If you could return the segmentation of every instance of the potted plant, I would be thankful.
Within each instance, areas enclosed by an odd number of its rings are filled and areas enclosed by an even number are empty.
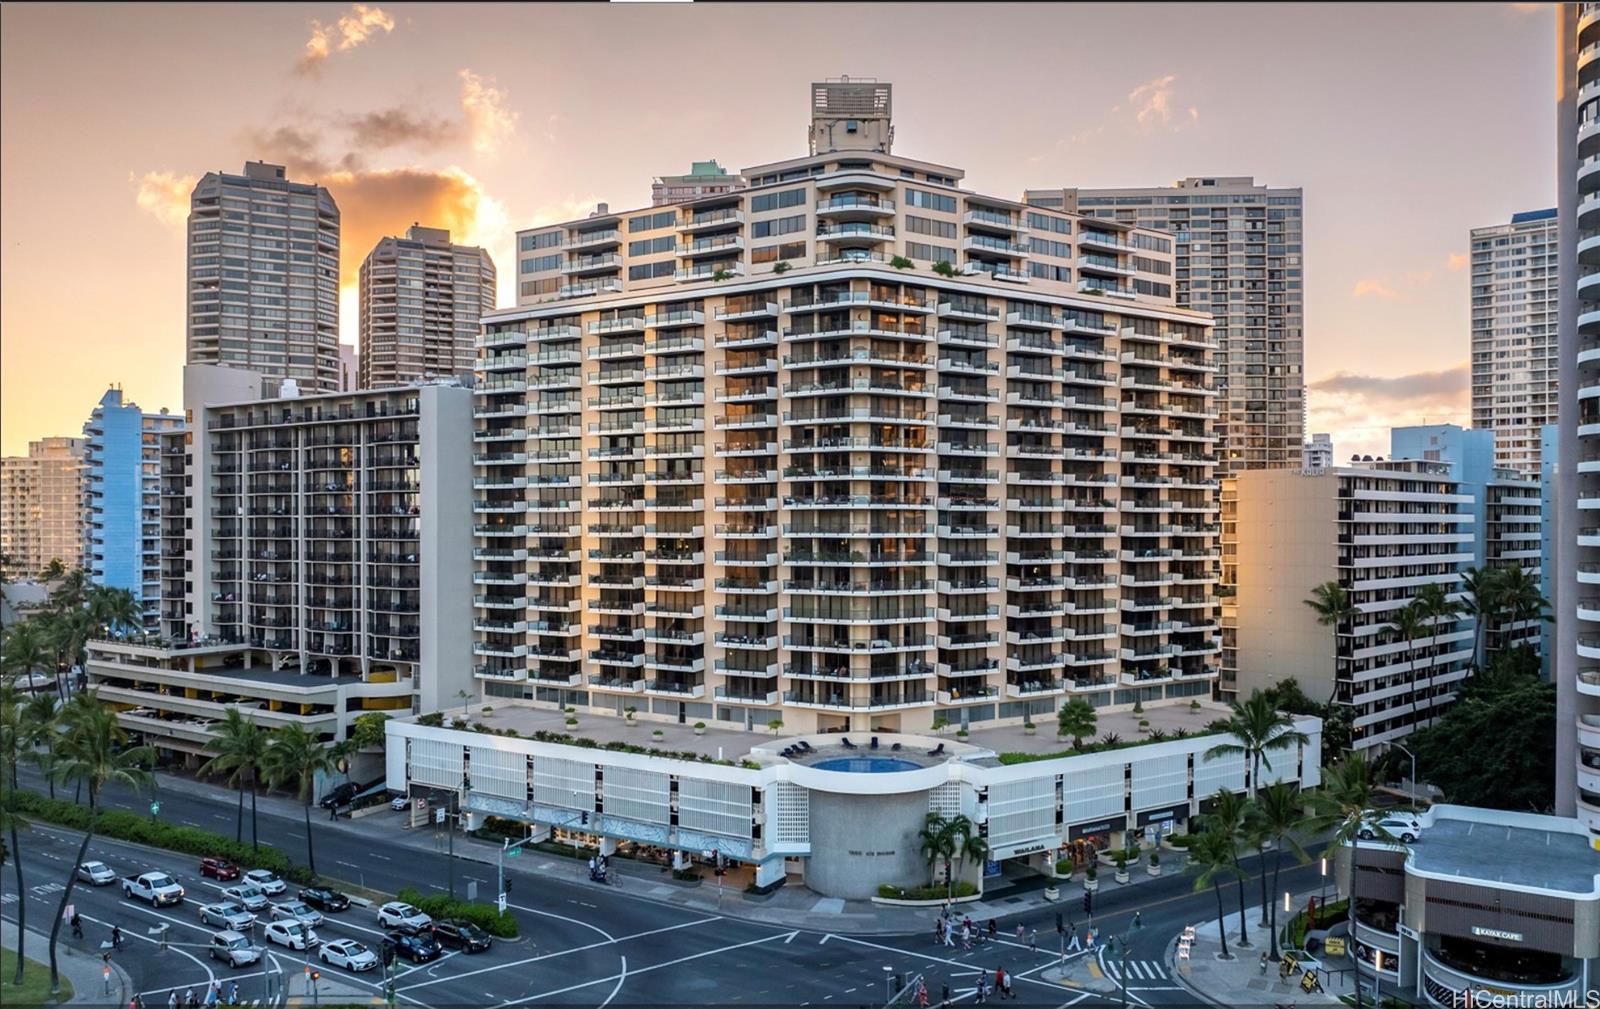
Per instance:
[[[481,710],[483,715],[487,716],[492,714],[493,710],[492,706],[484,705]]]
[[[772,270],[773,274],[781,274],[787,272],[791,269],[791,265],[786,261],[779,261],[774,266]]]
[[[1099,886],[1097,876],[1097,864],[1095,860],[1091,859],[1086,866],[1084,883],[1083,884],[1085,891],[1092,893],[1097,891]]]
[[[569,714],[565,720],[565,724],[568,729],[572,729],[577,727],[579,723],[575,715]]]
[[[1191,711],[1197,711],[1201,710],[1201,705],[1198,699],[1192,699],[1189,706]]]
[[[1136,700],[1132,708],[1132,713],[1136,715],[1140,715],[1144,714],[1144,709],[1141,700],[1136,699]]]
[[[1150,876],[1159,876],[1161,873],[1159,850],[1152,849],[1148,857],[1148,864],[1147,871]]]
[[[629,706],[624,709],[625,721],[625,725],[632,726],[637,724],[635,718],[638,709],[634,706]]]
[[[948,728],[949,724],[948,719],[941,715],[934,718],[932,724],[932,728],[936,735],[942,735],[943,731]]]
[[[1059,900],[1060,896],[1059,888],[1053,881],[1044,888],[1044,899],[1051,902]]]
[[[696,736],[700,736],[704,735],[706,728],[706,724],[702,721],[698,721],[693,725],[693,729]]]
[[[1141,733],[1150,733],[1150,724],[1148,719],[1141,719],[1138,722],[1138,728]]]
[[[658,728],[652,730],[651,735],[652,740],[658,742],[664,738],[664,731]]]
[[[775,736],[782,728],[784,723],[781,718],[774,718],[767,722],[767,726]]]
[[[958,728],[956,732],[956,737],[961,740],[964,740],[968,738],[969,733],[967,728],[963,726]]]
[[[1025,735],[1030,736],[1036,735],[1036,726],[1031,719],[1031,716],[1027,716],[1023,724],[1023,730]]]
[[[942,260],[932,265],[932,272],[938,275],[949,278],[955,276],[956,270],[949,261]]]
[[[903,270],[914,268],[914,263],[910,259],[900,256],[896,256],[890,259],[889,265],[893,268]]]
[[[1120,884],[1125,884],[1129,882],[1129,876],[1127,868],[1127,852],[1124,850],[1118,850],[1114,857],[1116,866],[1114,876],[1116,882]]]
[[[733,274],[729,271],[724,269],[718,269],[713,274],[711,278],[713,282],[720,283],[732,278]]]

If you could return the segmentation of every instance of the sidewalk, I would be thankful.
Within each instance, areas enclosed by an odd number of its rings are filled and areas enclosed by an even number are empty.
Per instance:
[[[57,944],[58,969],[62,978],[71,983],[74,995],[65,1005],[87,1005],[108,1006],[118,1009],[127,1005],[131,997],[130,979],[121,967],[113,962],[108,995],[101,958],[71,948],[66,941]],[[48,934],[29,928],[24,956],[48,966]],[[0,921],[0,944],[14,950],[17,942],[17,926],[12,921]]]
[[[1176,936],[1166,950],[1168,974],[1193,995],[1210,1004],[1223,1007],[1285,1003],[1292,1004],[1327,1005],[1340,1004],[1339,995],[1354,994],[1346,957],[1323,961],[1335,973],[1319,975],[1325,988],[1322,994],[1307,994],[1300,986],[1300,974],[1286,982],[1279,979],[1278,964],[1270,963],[1264,976],[1259,967],[1259,956],[1270,947],[1268,930],[1259,925],[1260,904],[1245,909],[1251,946],[1239,947],[1240,917],[1236,910],[1225,918],[1231,960],[1220,960],[1219,924],[1215,916],[1195,924],[1195,939],[1187,960],[1179,958],[1179,940]],[[1291,906],[1304,907],[1307,896],[1317,896],[1317,890],[1292,896]],[[1230,887],[1224,889],[1224,903],[1237,907],[1237,897]],[[1280,928],[1287,922],[1280,911]]]
[[[895,934],[923,931],[939,913],[939,907],[911,908],[824,897],[792,882],[765,896],[747,894],[736,884],[719,887],[713,877],[696,885],[673,882],[658,865],[613,857],[608,868],[622,878],[618,892],[704,912],[780,927],[842,933]],[[1022,886],[1007,884],[982,900],[955,905],[960,913],[982,921],[1058,907],[1069,912],[1082,900],[1081,876],[1074,881],[1060,880],[1060,900],[1053,903],[1044,899],[1045,878],[1030,879]],[[313,826],[318,832],[339,831],[371,838],[376,828],[394,845],[437,853],[432,829],[399,829],[399,815],[383,812],[358,819],[329,820],[325,811],[313,809]],[[561,879],[588,886],[586,862],[532,849],[504,866],[520,885],[513,887],[513,904],[520,893],[536,892],[530,884],[539,877]],[[182,788],[185,792],[236,804],[234,789],[160,772],[158,788]],[[457,860],[495,866],[498,845],[458,835],[454,841]],[[1158,880],[1139,867],[1131,871],[1129,884],[1116,884],[1109,868],[1101,867],[1098,899]],[[302,806],[282,796],[259,796],[259,811],[301,820]],[[1185,860],[1180,852],[1163,852],[1163,876],[1181,873]],[[342,883],[359,884],[360,880],[344,880],[337,871],[326,874]],[[493,900],[493,894],[480,894],[480,900]]]

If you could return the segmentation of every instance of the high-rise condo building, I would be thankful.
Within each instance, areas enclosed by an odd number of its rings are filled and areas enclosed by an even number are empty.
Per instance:
[[[412,225],[403,237],[382,237],[360,266],[359,389],[390,388],[424,380],[472,372],[479,319],[495,307],[496,271],[489,254],[480,247],[451,244],[449,230]]]
[[[1028,190],[1024,198],[1030,204],[1172,233],[1176,244],[1172,280],[1178,305],[1213,315],[1219,401],[1219,473],[1260,468],[1301,468],[1305,424],[1303,194],[1301,189],[1257,185],[1251,177],[1190,177],[1170,187]]]
[[[276,378],[292,378],[306,392],[339,390],[339,211],[327,188],[286,180],[283,166],[250,161],[239,175],[208,172],[193,189],[188,226],[187,306],[187,362],[253,369]]]
[[[153,627],[157,619],[161,588],[160,528],[161,508],[159,480],[161,435],[184,429],[184,419],[165,410],[153,415],[124,400],[122,389],[113,387],[104,394],[83,428],[85,446],[83,486],[83,564],[92,584],[131,591],[144,607],[147,625]]]
[[[1223,615],[1224,639],[1221,688],[1224,695],[1246,696],[1293,675],[1310,697],[1348,709],[1353,749],[1378,747],[1432,721],[1454,699],[1459,683],[1469,675],[1474,639],[1472,623],[1460,616],[1431,621],[1414,637],[1400,637],[1390,627],[1396,613],[1412,601],[1421,586],[1438,583],[1451,595],[1460,592],[1461,571],[1472,562],[1475,534],[1472,495],[1464,491],[1446,463],[1403,460],[1312,471],[1248,471],[1222,481]],[[1345,591],[1356,613],[1350,619],[1325,627],[1306,603],[1317,587],[1331,581]]]
[[[1301,468],[1310,469],[1322,469],[1330,467],[1334,464],[1334,450],[1330,434],[1324,433],[1315,433],[1303,446],[1302,452],[1303,463]]]
[[[491,698],[737,726],[890,731],[1047,717],[1069,696],[1112,707],[1209,695],[1217,668],[1214,366],[1208,316],[1174,304],[1171,234],[1027,205],[962,188],[960,169],[892,154],[888,83],[849,80],[814,85],[809,154],[743,170],[751,187],[673,207],[609,213],[519,234],[519,306],[485,318],[476,411],[476,670]]]
[[[1556,814],[1577,817],[1600,836],[1600,394],[1600,267],[1600,141],[1600,3],[1588,2],[1557,7],[1557,154],[1559,455],[1557,485],[1557,593],[1555,678],[1557,689]]]
[[[721,195],[747,186],[747,182],[742,176],[728,172],[713,159],[705,162],[693,162],[689,173],[684,175],[656,177],[652,182],[652,206],[665,206],[686,203],[705,197]]]
[[[84,440],[70,437],[49,437],[29,443],[28,455],[0,459],[0,566],[8,579],[36,578],[52,561],[59,560],[68,571],[82,565],[84,537],[82,518],[83,494]]]
[[[1494,431],[1496,466],[1518,470],[1526,477],[1537,478],[1539,470],[1540,428],[1555,420],[1557,411],[1556,351],[1557,235],[1556,210],[1552,209],[1514,214],[1509,223],[1471,230],[1471,384],[1472,426]]]

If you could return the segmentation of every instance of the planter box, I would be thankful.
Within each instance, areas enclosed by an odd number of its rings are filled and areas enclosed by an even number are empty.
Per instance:
[[[1098,879],[1094,879],[1086,878],[1083,883],[1084,890],[1091,893],[1097,892],[1099,888],[1099,883]]]
[[[1115,881],[1119,884],[1125,884],[1129,882],[1129,875],[1127,871],[1123,870],[1119,870],[1114,873]]]
[[[1044,899],[1051,902],[1058,901],[1060,897],[1059,887],[1052,885],[1044,888]]]
[[[939,898],[931,900],[907,900],[872,896],[871,901],[877,904],[892,906],[911,907],[932,907],[941,906],[946,902],[944,898]],[[975,902],[982,899],[981,893],[952,898],[951,903],[962,903]]]
[[[374,805],[352,810],[346,814],[342,814],[352,819],[356,819],[387,811],[392,811],[387,803]]]
[[[1162,868],[1159,864],[1155,865],[1151,865],[1147,864],[1147,873],[1151,876],[1161,876]]]

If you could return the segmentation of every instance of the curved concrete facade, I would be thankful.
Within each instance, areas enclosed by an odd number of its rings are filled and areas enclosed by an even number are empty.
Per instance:
[[[850,899],[867,899],[876,895],[879,884],[918,886],[929,882],[928,864],[921,855],[918,834],[926,820],[930,804],[926,790],[899,794],[857,795],[812,790],[810,797],[811,853],[805,869],[806,886],[822,894]]]

